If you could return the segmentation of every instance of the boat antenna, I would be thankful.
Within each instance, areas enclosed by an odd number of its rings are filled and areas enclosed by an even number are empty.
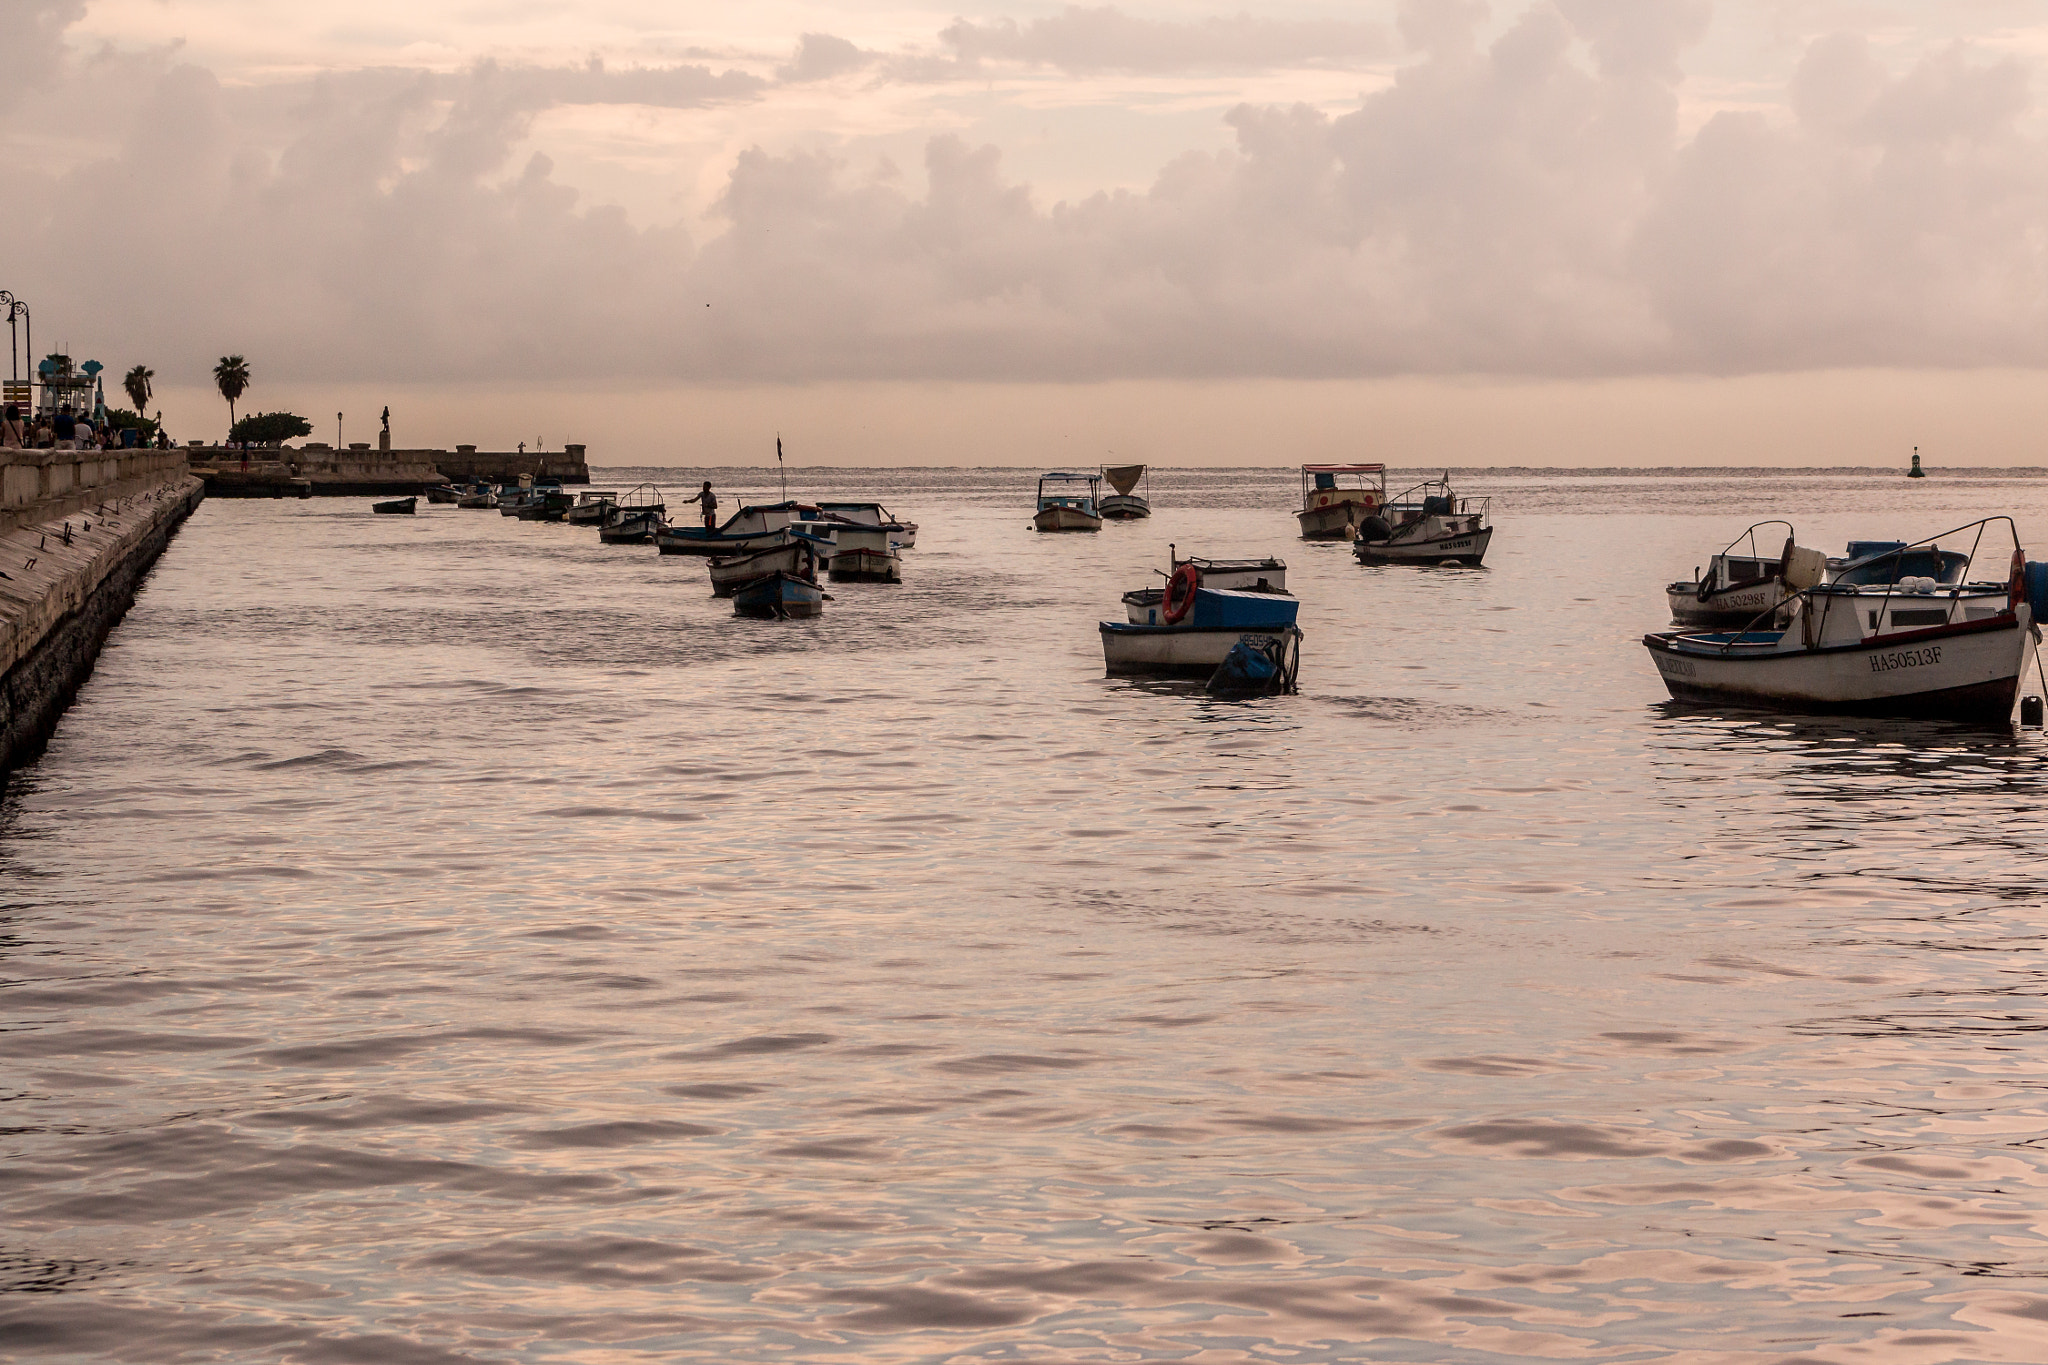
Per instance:
[[[781,501],[788,501],[787,493],[786,470],[783,461],[783,447],[782,440],[778,431],[776,439],[776,448],[781,487]]]

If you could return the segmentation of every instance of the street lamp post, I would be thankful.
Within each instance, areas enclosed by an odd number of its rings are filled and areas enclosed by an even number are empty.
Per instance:
[[[5,305],[10,334],[10,380],[19,381],[18,352],[15,342],[15,325],[17,317],[22,319],[28,326],[28,344],[33,353],[32,318],[28,306],[9,291],[0,290],[0,305]]]
[[[337,435],[336,450],[344,449],[343,443],[342,428],[343,413],[338,411],[336,415],[337,425]]]

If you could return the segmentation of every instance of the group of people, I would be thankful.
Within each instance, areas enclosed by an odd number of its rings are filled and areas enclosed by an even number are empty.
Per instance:
[[[18,404],[9,402],[0,413],[0,448],[76,450],[132,448],[140,443],[141,432],[134,428],[114,428],[103,422],[95,426],[88,414],[74,413],[67,408],[30,420],[26,419]],[[154,443],[158,449],[168,449],[168,440],[159,428]]]

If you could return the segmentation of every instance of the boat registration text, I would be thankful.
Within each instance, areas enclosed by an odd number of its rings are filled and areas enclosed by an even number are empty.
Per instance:
[[[1868,656],[1873,673],[1884,673],[1907,668],[1939,665],[1941,654],[1941,646],[1929,646],[1921,649],[1910,649]]]

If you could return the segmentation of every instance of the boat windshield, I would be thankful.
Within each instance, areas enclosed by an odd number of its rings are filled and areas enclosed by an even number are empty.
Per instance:
[[[1969,556],[1958,551],[1942,550],[1929,546],[1901,547],[1854,561],[1838,571],[1833,581],[1839,584],[1865,586],[1894,584],[1906,578],[1927,577],[1945,585],[1961,584],[1971,562]]]

